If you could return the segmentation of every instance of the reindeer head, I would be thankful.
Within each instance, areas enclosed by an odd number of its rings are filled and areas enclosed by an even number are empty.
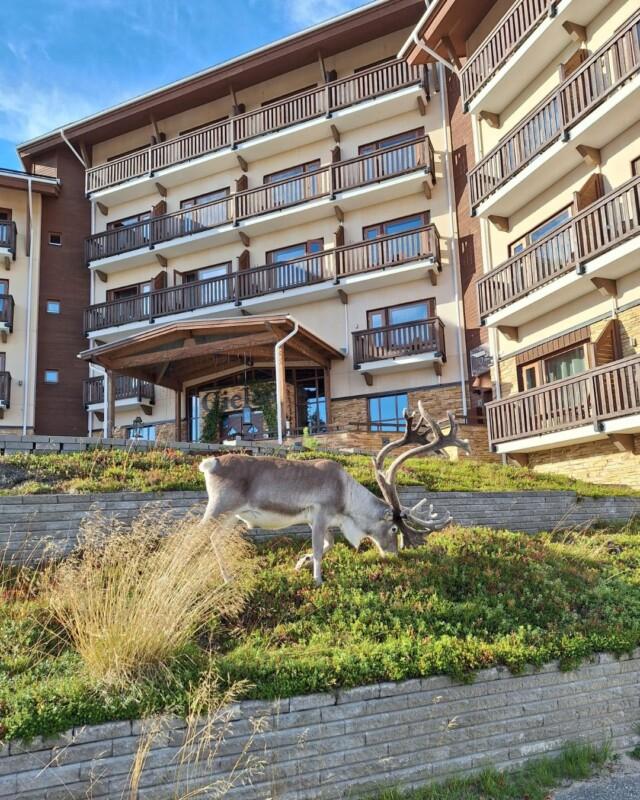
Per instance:
[[[418,412],[410,412],[405,408],[403,415],[406,422],[406,428],[403,437],[384,446],[373,459],[377,481],[385,501],[390,509],[390,534],[395,526],[401,534],[404,546],[416,546],[424,542],[425,537],[432,532],[444,528],[451,520],[450,514],[439,515],[433,511],[433,506],[422,500],[412,507],[402,506],[399,499],[396,480],[397,469],[408,459],[416,456],[433,455],[443,455],[446,447],[456,446],[468,453],[470,449],[467,441],[458,438],[458,426],[453,413],[448,412],[449,432],[444,434],[439,423],[424,410],[422,403],[418,401]],[[391,451],[414,443],[416,446],[398,455],[385,472],[384,465],[385,459]]]

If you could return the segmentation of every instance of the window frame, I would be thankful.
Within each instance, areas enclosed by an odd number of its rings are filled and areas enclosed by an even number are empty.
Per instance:
[[[267,186],[290,180],[295,180],[316,172],[322,167],[322,162],[320,157],[312,160],[268,173],[263,176],[263,185]],[[273,179],[273,176],[297,169],[302,169],[302,172],[286,177]]]
[[[534,233],[556,217],[566,211],[569,212],[568,218],[546,235],[552,234],[553,232],[569,222],[573,216],[573,202],[565,205],[560,209],[547,217],[541,222],[526,231],[523,235],[509,243],[507,252],[509,258],[513,258],[529,248],[532,244],[531,237]],[[521,244],[523,245],[521,252],[514,253],[514,248]],[[545,238],[544,235],[538,242]]]
[[[62,247],[62,233],[55,231],[48,231],[48,246]],[[52,241],[52,237],[58,237],[60,241],[56,242]]]
[[[51,368],[43,370],[43,382],[48,385],[58,385],[60,381],[60,373],[59,369]],[[46,376],[55,374],[55,380],[51,380]]]
[[[371,315],[376,314],[384,314],[385,323],[382,327],[387,327],[392,323],[389,323],[389,312],[398,309],[413,305],[426,304],[428,313],[424,320],[433,319],[436,315],[436,301],[435,297],[431,297],[409,301],[402,303],[396,303],[386,306],[367,310],[367,330],[376,330],[371,325]],[[415,320],[418,322],[423,320]]]
[[[407,389],[406,391],[386,394],[367,395],[367,425],[370,431],[381,433],[390,432],[388,433],[398,432],[402,430],[404,426],[404,420],[402,413],[404,409],[409,407],[409,393]],[[380,419],[374,422],[371,412],[372,402],[378,401],[379,402],[388,398],[394,398],[396,407],[396,418],[392,420]],[[399,408],[397,398],[401,397],[406,397],[406,403],[403,408]],[[384,425],[391,425],[397,423],[395,428],[385,428]]]
[[[191,197],[180,200],[180,210],[195,208],[199,206],[222,201],[228,198],[230,194],[230,187],[227,186]],[[201,203],[197,202],[202,198],[219,193],[224,193],[221,197],[205,201]],[[185,205],[189,203],[191,205]]]
[[[410,214],[395,218],[386,220],[373,224],[362,226],[362,241],[375,241],[375,238],[382,238],[389,235],[395,235],[387,233],[384,229],[385,226],[415,217],[422,217],[422,224],[418,227],[425,227],[429,224],[430,218],[430,210],[426,210]],[[368,239],[367,235],[369,231],[376,229],[376,228],[380,229],[380,233],[373,239]],[[410,230],[405,233],[410,233]]]
[[[125,217],[107,222],[106,231],[115,231],[128,228],[143,222],[151,221],[152,217],[152,212],[149,210],[136,214],[132,214]],[[133,220],[127,224],[121,224],[128,220]]]
[[[280,262],[274,260],[273,258],[274,254],[297,247],[305,247],[305,253],[302,255],[293,257],[290,261],[294,261],[298,259],[302,259],[321,254],[324,250],[324,238],[316,238],[267,251],[265,254],[265,259],[266,265],[270,266],[273,265],[291,263],[286,261]],[[317,252],[309,251],[309,247],[315,244],[319,244],[320,248]]]
[[[114,289],[107,290],[107,302],[114,302],[120,300],[124,300],[135,297],[151,294],[153,291],[153,280],[150,280],[114,288]],[[129,297],[117,297],[113,295],[116,293],[136,288],[136,294],[129,295]],[[144,286],[150,287],[148,292],[141,291]]]
[[[50,298],[46,300],[45,308],[46,314],[57,315],[61,315],[61,308],[62,304],[60,300]],[[54,311],[50,310],[50,304],[57,304],[58,311]]]
[[[383,151],[390,148],[404,144],[408,144],[413,141],[416,141],[425,136],[425,130],[423,126],[415,128],[363,144],[358,146],[358,155],[371,155],[377,152]],[[403,136],[409,137],[400,143],[385,145],[386,142],[389,142]],[[410,133],[414,135],[409,138]],[[374,148],[369,150],[366,148]]]
[[[211,269],[226,267],[226,276],[230,275],[232,272],[232,262],[230,261],[208,265],[179,273],[181,278],[181,285],[187,285],[203,281],[211,280],[213,278],[202,278],[194,277],[201,271]],[[217,276],[221,278],[225,276]]]
[[[588,338],[586,338],[566,346],[550,352],[540,357],[531,360],[517,366],[517,374],[518,390],[522,392],[531,391],[550,385],[556,382],[555,380],[547,380],[547,375],[546,362],[553,359],[580,348],[584,348],[585,358],[585,371],[592,369],[595,365],[594,343]],[[526,373],[531,372],[535,375],[536,383],[534,387],[526,388]]]

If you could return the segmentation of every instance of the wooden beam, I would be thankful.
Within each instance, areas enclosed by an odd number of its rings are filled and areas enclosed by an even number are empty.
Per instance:
[[[587,34],[586,27],[568,20],[561,24],[564,29],[574,41],[581,43],[586,43],[587,39]]]
[[[497,330],[506,338],[511,341],[519,341],[519,332],[518,327],[514,326],[498,325]]]
[[[527,467],[529,462],[529,458],[528,454],[524,453],[509,453],[508,457],[517,463],[521,467]]]
[[[455,66],[457,70],[461,70],[462,66],[461,62],[456,52],[452,42],[449,36],[445,36],[441,39],[440,43],[446,51],[450,61]]]
[[[601,165],[601,153],[600,149],[586,145],[579,145],[575,148],[581,157],[590,168],[594,168]]]
[[[95,270],[95,273],[98,278],[101,282],[106,283],[108,282],[108,274],[100,270]]]
[[[115,425],[115,376],[112,370],[107,370],[106,373],[107,379],[106,383],[107,395],[107,411],[106,430],[107,438],[112,438],[114,433]]]
[[[248,172],[248,164],[246,160],[239,154],[236,154],[239,165],[243,172]]]
[[[339,222],[344,222],[344,214],[340,206],[336,205],[335,207],[334,205],[334,211],[335,215]]]
[[[618,452],[627,452],[635,454],[636,450],[635,445],[635,438],[633,434],[622,433],[610,434],[607,436]]]
[[[238,234],[240,239],[245,248],[251,247],[250,246],[250,238],[244,231],[240,230],[239,229]]]
[[[10,271],[11,267],[11,260],[10,256],[4,256],[4,268],[6,271]]]
[[[425,102],[422,96],[418,96],[417,99],[417,105],[418,111],[421,116],[425,116],[427,111],[427,107]]]
[[[428,271],[428,275],[430,282],[432,286],[437,286],[438,280],[438,276],[437,271],[433,269],[429,269]]]
[[[158,262],[162,268],[166,269],[168,264],[168,262],[167,258],[162,255],[158,253],[155,253],[155,256]]]
[[[599,277],[591,277],[591,282],[595,288],[599,291],[599,293],[605,297],[618,297],[618,288],[616,280]]]
[[[107,216],[109,212],[109,210],[107,206],[103,203],[101,201],[97,201],[96,206],[100,212],[103,216]]]
[[[344,290],[339,288],[338,290],[337,288],[337,293],[340,300],[343,305],[348,305],[349,299],[347,294]]]
[[[182,390],[175,390],[175,424],[174,431],[175,441],[178,442],[182,441],[181,435],[181,431],[182,401],[181,403],[182,395]]]
[[[509,218],[507,217],[492,215],[488,217],[489,222],[495,226],[499,230],[503,232],[509,232],[510,228]]]
[[[7,328],[2,328],[4,329],[0,329],[0,341],[4,344],[6,344],[8,339]]]
[[[361,373],[363,378],[364,378],[366,385],[370,387],[373,385],[373,377],[370,373],[365,371]]]
[[[340,133],[338,129],[335,124],[331,124],[330,128],[331,132],[334,142],[339,143],[340,143]]]
[[[318,61],[320,72],[320,78],[322,83],[327,83],[327,73],[324,60],[322,55],[320,51],[318,51]]]
[[[158,127],[157,122],[154,115],[150,113],[150,121],[153,133],[157,142],[162,141],[162,135]]]
[[[284,347],[275,347],[274,358],[276,381],[277,403],[277,411],[278,427],[283,439],[286,434],[286,424],[288,408],[286,378],[286,367]]]
[[[423,181],[422,186],[423,192],[425,196],[426,199],[430,200],[432,196],[432,190],[429,181]]]
[[[168,361],[161,365],[159,370],[155,379],[155,383],[159,384],[162,381],[171,365],[171,362]]]
[[[495,129],[500,129],[501,125],[500,115],[495,113],[483,110],[479,115],[480,119],[484,121],[491,127]]]
[[[167,190],[165,186],[159,182],[155,182],[155,186],[157,191],[160,195],[161,197],[165,198],[167,195]]]
[[[286,347],[300,353],[313,362],[327,368],[330,364],[330,360],[326,358],[301,341],[300,336],[295,336],[286,343]],[[267,322],[266,325],[273,333],[277,339],[283,339],[290,331],[279,326]]]

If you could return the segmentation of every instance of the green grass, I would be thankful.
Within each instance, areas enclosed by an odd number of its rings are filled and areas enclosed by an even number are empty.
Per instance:
[[[571,743],[559,756],[552,758],[548,757],[532,760],[518,770],[503,772],[488,768],[476,776],[460,779],[454,779],[413,790],[386,790],[370,800],[547,800],[550,791],[571,780],[585,780],[597,774],[612,757],[608,746],[596,747]]]
[[[177,451],[159,449],[147,452],[97,449],[89,452],[57,454],[20,454],[0,456],[0,494],[81,493],[127,491],[143,492],[204,489],[203,478],[197,467],[202,457]],[[574,491],[583,496],[627,495],[640,497],[640,492],[627,487],[591,484],[555,474],[537,473],[527,469],[477,462],[467,458],[454,462],[432,458],[409,460],[399,474],[399,484],[423,486],[432,491],[512,491],[531,490]],[[362,456],[303,452],[289,454],[288,458],[300,460],[322,457],[332,458],[340,463],[359,481],[374,491],[378,492],[370,457]]]
[[[431,537],[425,546],[382,560],[373,550],[357,553],[340,543],[324,558],[325,584],[316,590],[309,572],[297,573],[292,568],[303,544],[281,540],[265,545],[258,551],[247,608],[239,618],[226,620],[176,654],[173,671],[116,693],[89,680],[79,657],[62,631],[50,627],[47,601],[34,586],[19,583],[0,599],[0,738],[19,738],[57,732],[75,725],[141,716],[158,711],[184,712],[199,681],[213,666],[226,686],[242,679],[252,684],[246,695],[264,699],[437,674],[470,681],[478,669],[503,664],[515,672],[559,658],[562,668],[571,668],[595,652],[626,653],[640,642],[640,523],[621,530],[602,530],[589,535],[534,536],[457,528]]]

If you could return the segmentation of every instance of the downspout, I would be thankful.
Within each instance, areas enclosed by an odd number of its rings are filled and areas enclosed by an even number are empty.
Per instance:
[[[62,139],[67,145],[86,170],[87,169],[87,165],[84,159],[78,151],[76,150],[67,137],[62,127],[59,132]]]
[[[276,390],[277,419],[278,431],[278,443],[282,445],[284,436],[284,421],[282,418],[282,398],[280,389],[282,376],[279,355],[280,349],[291,339],[298,333],[299,327],[299,323],[294,320],[294,328],[287,336],[277,342],[275,346],[275,358]]]
[[[451,163],[452,143],[451,132],[448,115],[448,105],[446,87],[444,80],[443,68],[440,67],[441,73],[440,78],[442,87],[441,96],[441,109],[443,124],[446,134],[445,164],[450,227],[452,242],[450,249],[452,265],[454,296],[456,306],[457,324],[457,333],[460,379],[462,398],[462,411],[465,421],[468,414],[468,408],[466,390],[466,380],[467,372],[465,339],[463,330],[465,325],[459,281],[459,263],[457,218],[454,209],[454,200],[452,192],[453,182],[453,172]]]
[[[414,42],[421,50],[447,68],[454,72],[456,74],[460,73],[454,65],[434,50],[427,46],[422,39],[420,39],[415,29],[412,31],[412,38]]]
[[[26,330],[26,336],[24,366],[23,420],[22,429],[23,435],[27,435],[28,421],[28,410],[30,397],[31,339],[31,321],[32,299],[33,277],[33,228],[34,230],[33,218],[32,177],[27,177],[28,191],[29,240],[28,280],[27,289]]]

